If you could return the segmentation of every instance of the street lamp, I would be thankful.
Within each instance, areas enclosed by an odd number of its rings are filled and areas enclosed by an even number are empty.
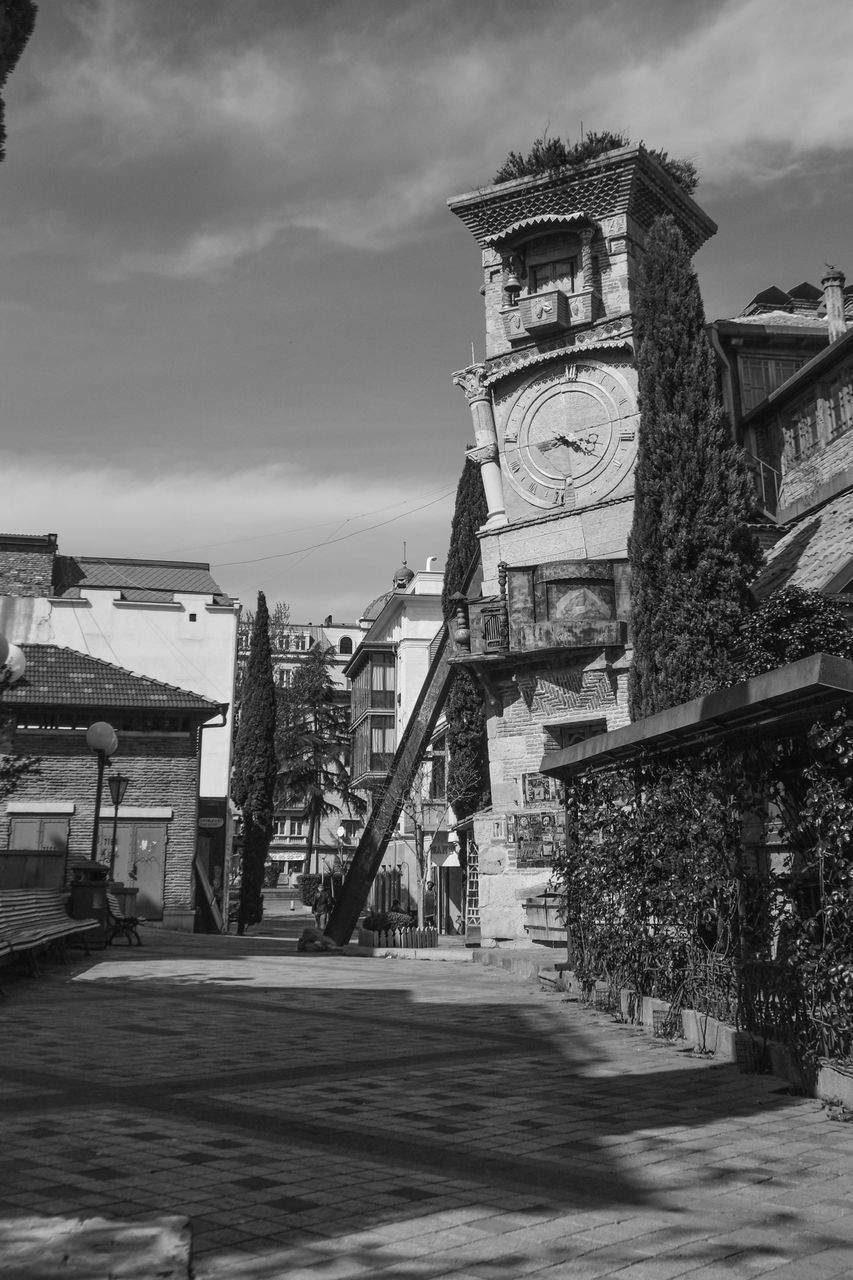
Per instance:
[[[97,780],[91,851],[91,861],[97,861],[97,847],[100,809],[102,796],[104,768],[108,757],[116,751],[118,746],[118,737],[113,727],[106,722],[95,722],[86,731],[86,743],[97,756]]]
[[[114,808],[111,848],[111,854],[109,868],[109,878],[111,882],[114,877],[114,865],[116,853],[118,815],[119,807],[123,800],[129,784],[129,779],[120,773],[109,776],[108,785]]]

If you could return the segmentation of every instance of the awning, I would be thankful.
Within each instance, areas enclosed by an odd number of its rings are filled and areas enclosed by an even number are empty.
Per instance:
[[[743,733],[756,738],[779,738],[802,729],[840,706],[853,703],[853,661],[819,653],[728,688],[720,690],[555,752],[545,754],[539,771],[550,776],[566,779],[673,751],[700,750],[711,743]]]
[[[452,867],[459,868],[460,864],[458,850],[456,847],[449,847],[442,849],[432,849],[430,855],[433,866],[438,867]]]

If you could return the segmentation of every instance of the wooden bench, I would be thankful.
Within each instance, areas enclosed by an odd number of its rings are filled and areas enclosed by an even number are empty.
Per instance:
[[[60,889],[0,889],[0,958],[12,959],[25,955],[34,973],[38,972],[37,959],[39,953],[54,946],[61,959],[65,960],[67,939],[78,934],[82,940],[87,956],[90,952],[85,934],[101,924],[97,919],[74,920],[68,913],[66,894]]]
[[[142,921],[141,917],[124,915],[120,902],[115,894],[107,892],[106,896],[107,908],[107,945],[110,945],[116,936],[122,936],[127,938],[128,944],[132,946],[133,940],[141,947],[141,939],[138,932],[138,926]]]

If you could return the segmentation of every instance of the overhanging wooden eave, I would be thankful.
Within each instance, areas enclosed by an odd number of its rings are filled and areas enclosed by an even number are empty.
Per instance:
[[[748,733],[754,737],[782,737],[846,703],[853,703],[853,661],[826,654],[817,654],[728,688],[719,690],[559,751],[544,754],[540,771],[563,780],[675,751],[689,752],[740,733]]]

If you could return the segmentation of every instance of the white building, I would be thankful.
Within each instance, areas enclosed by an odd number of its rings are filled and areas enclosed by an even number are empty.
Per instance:
[[[352,682],[352,784],[370,796],[386,784],[393,757],[423,687],[430,666],[431,647],[443,624],[441,601],[444,573],[433,568],[436,557],[430,557],[422,571],[414,572],[404,564],[394,575],[392,590],[370,603],[365,612],[366,633],[344,671]],[[424,826],[428,850],[445,823],[443,734],[439,731],[435,739],[440,745],[430,752],[418,778],[418,792],[408,815],[404,809],[394,838],[390,841],[371,896],[371,906],[383,911],[397,898],[405,909],[415,909],[417,886],[414,821]]]
[[[231,756],[231,727],[239,605],[221,592],[206,563],[60,555],[55,534],[39,535],[0,535],[0,629],[12,643],[48,644],[66,647],[202,696],[223,706],[222,723],[205,727],[202,734],[199,788],[199,860],[210,880],[225,875],[225,855],[231,844],[228,798]]]

